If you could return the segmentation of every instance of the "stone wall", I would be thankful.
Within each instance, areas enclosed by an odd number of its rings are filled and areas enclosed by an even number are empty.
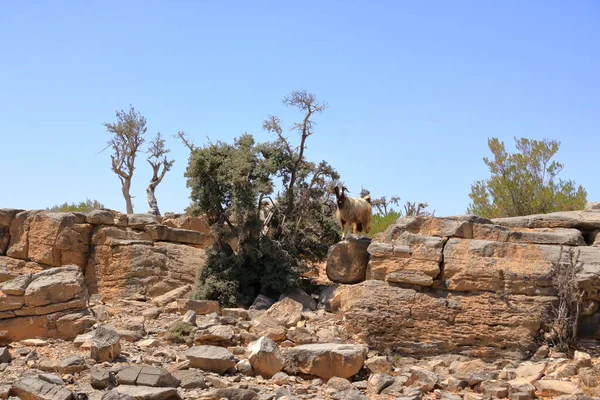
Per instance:
[[[445,218],[415,217],[401,219],[373,239],[368,248],[370,259],[366,267],[366,281],[352,285],[342,285],[335,292],[333,306],[344,313],[347,332],[375,347],[386,348],[406,354],[424,355],[453,352],[482,357],[511,356],[523,358],[538,345],[543,319],[557,299],[556,292],[552,285],[552,268],[554,263],[563,263],[579,270],[577,277],[578,285],[586,291],[580,335],[600,339],[598,304],[600,300],[600,235],[600,211],[591,210],[491,220],[470,216]]]
[[[0,209],[0,283],[28,273],[34,273],[65,265],[77,265],[83,273],[87,289],[90,294],[99,294],[108,300],[138,293],[153,297],[185,284],[195,284],[198,270],[204,263],[204,249],[209,243],[208,228],[202,220],[182,216],[158,217],[146,214],[125,215],[111,210],[96,210],[89,213],[65,213]]]

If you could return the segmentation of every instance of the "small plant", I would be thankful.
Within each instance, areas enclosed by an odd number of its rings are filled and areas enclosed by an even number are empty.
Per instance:
[[[544,337],[547,343],[558,350],[570,354],[577,343],[577,335],[581,306],[584,294],[584,291],[579,288],[576,277],[581,268],[581,264],[574,262],[572,253],[570,260],[565,262],[560,262],[554,263],[552,271],[552,286],[556,289],[557,293],[558,301],[554,304],[546,321],[547,331]]]
[[[165,340],[173,343],[184,343],[189,345],[193,342],[193,338],[196,328],[188,323],[181,321],[175,321],[169,328],[165,334],[164,337]]]
[[[63,212],[89,212],[93,210],[98,209],[104,208],[104,205],[96,200],[85,199],[87,201],[83,201],[76,204],[74,202],[70,204],[66,202],[60,205],[56,205],[50,208],[47,208],[48,211]]]

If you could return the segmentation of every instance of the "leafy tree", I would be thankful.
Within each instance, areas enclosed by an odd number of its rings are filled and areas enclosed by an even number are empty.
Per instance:
[[[295,92],[284,99],[284,104],[296,107],[303,112],[302,122],[293,125],[292,129],[300,132],[300,145],[295,147],[284,135],[279,118],[270,115],[263,128],[276,134],[276,141],[257,144],[251,134],[244,134],[231,144],[221,142],[211,143],[203,147],[189,146],[191,153],[190,162],[186,171],[187,183],[191,190],[192,203],[188,209],[191,214],[205,214],[216,243],[207,253],[207,263],[200,273],[197,297],[218,300],[227,305],[248,304],[260,293],[272,296],[289,291],[298,285],[299,272],[305,262],[325,258],[329,245],[339,239],[329,204],[330,200],[329,185],[340,176],[325,162],[315,164],[305,159],[306,140],[313,132],[314,123],[310,117],[325,108],[314,96],[305,92]],[[282,189],[275,193],[276,185]]]
[[[148,155],[147,160],[152,168],[153,174],[149,184],[146,190],[149,207],[148,213],[160,216],[160,213],[155,195],[156,188],[165,176],[166,172],[170,170],[174,163],[174,160],[168,160],[166,155],[171,151],[165,147],[165,141],[159,132],[156,137],[150,141],[150,145],[147,151]]]
[[[134,171],[135,160],[138,152],[141,146],[145,141],[144,136],[146,132],[146,119],[131,106],[128,112],[122,110],[116,112],[117,122],[103,124],[112,135],[111,139],[107,142],[107,146],[104,150],[110,147],[114,153],[111,156],[113,172],[119,177],[122,185],[122,192],[126,202],[127,214],[133,213],[133,207],[130,192],[131,182]]]
[[[47,208],[48,211],[63,212],[88,212],[93,210],[98,209],[104,208],[104,205],[96,200],[85,199],[87,201],[83,201],[76,204],[74,202],[70,204],[66,202],[60,205],[56,205],[50,208]]]
[[[563,211],[584,209],[588,192],[581,186],[576,186],[575,181],[569,180],[555,179],[562,170],[564,165],[551,159],[559,150],[560,142],[544,139],[540,141],[526,138],[515,139],[518,152],[513,154],[507,152],[504,143],[495,138],[488,139],[488,145],[494,158],[484,157],[484,162],[489,168],[491,175],[488,179],[475,182],[471,187],[470,197],[472,201],[467,211],[480,216],[490,218],[518,216]]]

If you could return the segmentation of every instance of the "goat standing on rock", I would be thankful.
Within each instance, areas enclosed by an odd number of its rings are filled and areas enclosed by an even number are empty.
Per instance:
[[[336,216],[343,230],[342,239],[346,239],[346,232],[349,227],[351,227],[354,234],[362,231],[366,235],[369,231],[372,212],[371,201],[369,194],[363,198],[350,198],[343,193],[348,191],[347,187],[342,186],[341,191],[338,185],[334,189],[337,201],[337,209]]]

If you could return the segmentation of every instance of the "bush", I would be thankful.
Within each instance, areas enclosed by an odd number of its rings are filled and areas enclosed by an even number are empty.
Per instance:
[[[279,119],[272,115],[265,121],[264,128],[278,137],[272,142],[256,144],[252,135],[244,134],[231,144],[219,142],[193,148],[186,174],[188,186],[191,190],[192,203],[187,211],[192,214],[206,216],[215,244],[207,253],[207,262],[200,273],[196,298],[216,300],[226,306],[249,305],[259,293],[275,298],[298,287],[300,271],[307,261],[321,261],[326,257],[329,246],[340,239],[330,206],[332,194],[328,191],[331,182],[339,178],[337,172],[324,161],[318,164],[310,162],[304,156],[306,140],[313,132],[313,123],[310,117],[324,109],[324,105],[317,103],[313,95],[303,92],[295,92],[284,100],[285,104],[297,107],[304,112],[303,122],[294,125],[293,129],[299,131],[301,138],[300,146],[292,145],[283,134]],[[281,189],[276,194],[274,189],[276,179]],[[231,242],[237,243],[237,249],[232,249]]]
[[[577,343],[577,336],[580,314],[581,305],[583,298],[585,292],[578,287],[576,275],[581,270],[581,266],[573,262],[571,257],[571,260],[566,262],[557,262],[553,264],[552,271],[552,286],[556,289],[558,300],[553,306],[545,322],[547,329],[545,336],[546,342],[563,352],[570,353]]]
[[[96,209],[100,209],[105,208],[103,204],[95,200],[86,199],[86,201],[83,201],[77,204],[73,203],[69,204],[66,202],[61,205],[56,205],[50,208],[47,208],[48,211],[61,212],[89,212]]]
[[[368,236],[371,237],[378,233],[383,232],[391,225],[397,221],[398,219],[402,217],[401,213],[391,210],[387,215],[375,214],[372,216],[371,223],[370,231]]]
[[[164,335],[164,339],[170,342],[175,343],[181,343],[190,344],[193,342],[193,338],[196,328],[188,323],[181,321],[177,321],[172,324]]]

